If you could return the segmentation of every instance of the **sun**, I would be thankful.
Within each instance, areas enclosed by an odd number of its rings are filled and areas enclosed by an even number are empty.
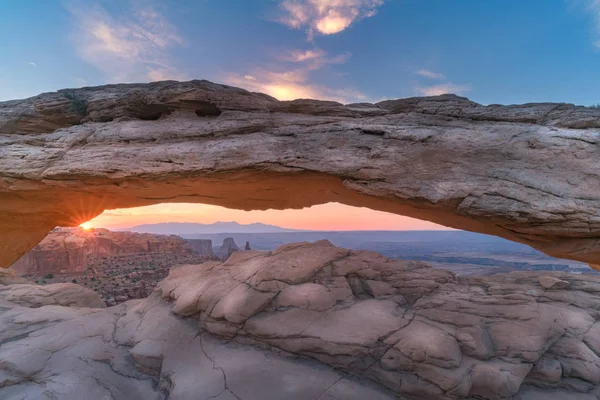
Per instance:
[[[93,227],[92,225],[86,222],[87,223],[83,223],[79,225],[80,227],[86,231],[88,231],[92,229]]]

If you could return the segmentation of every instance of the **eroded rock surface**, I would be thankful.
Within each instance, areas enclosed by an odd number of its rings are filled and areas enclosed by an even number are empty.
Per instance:
[[[563,393],[583,399],[600,399],[600,342],[597,338],[600,333],[600,278],[549,272],[517,272],[497,276],[456,278],[451,272],[431,268],[420,262],[389,259],[370,251],[353,251],[337,248],[326,241],[285,245],[274,252],[249,251],[233,253],[227,262],[173,268],[158,288],[164,299],[174,302],[173,313],[197,318],[207,331],[224,338],[279,350],[289,354],[308,356],[352,375],[369,378],[401,395],[416,399],[528,399],[532,398],[559,399]]]
[[[567,104],[483,105],[452,95],[384,101],[376,104],[342,104],[313,100],[278,101],[266,95],[204,81],[178,82],[169,81],[146,84],[113,85],[60,91],[0,104],[0,266],[7,267],[41,240],[53,227],[78,225],[107,209],[138,206],[166,202],[198,202],[242,209],[279,209],[303,207],[333,201],[411,216],[457,228],[492,234],[530,245],[553,256],[600,264],[600,217],[598,151],[600,110]]]
[[[70,308],[51,305],[32,310],[0,299],[0,398],[21,399],[24,393],[33,398],[76,398],[86,393],[118,399],[316,399],[320,400],[407,399],[531,400],[600,399],[600,277],[544,272],[517,272],[496,276],[456,278],[451,272],[431,268],[420,262],[389,259],[375,253],[337,248],[326,241],[285,245],[273,252],[252,251],[236,252],[226,261],[176,267],[148,299],[130,301],[108,309]]]
[[[57,283],[42,286],[30,283],[25,284],[11,284],[4,286],[0,284],[0,300],[3,300],[27,307],[35,308],[50,305],[55,305],[75,307],[106,308],[105,303],[98,294],[94,291],[72,283]]]
[[[213,252],[212,241],[209,239],[184,239],[187,243],[191,250],[196,254],[204,256],[211,257],[215,254]]]
[[[233,238],[229,237],[224,239],[220,247],[215,252],[215,256],[219,258],[220,260],[224,261],[228,259],[233,252],[240,250],[240,249],[235,242]]]
[[[309,360],[294,360],[246,345],[228,344],[202,332],[197,321],[180,319],[170,311],[171,305],[156,294],[143,301],[134,300],[106,309],[76,308],[53,306],[31,309],[0,301],[0,396],[3,400],[30,399],[55,399],[174,400],[264,400],[269,399],[314,400],[392,400],[396,398],[393,394],[369,382],[345,376],[320,363]]]
[[[19,277],[14,270],[8,269],[0,269],[0,285],[24,284],[32,283],[32,282],[22,277]]]

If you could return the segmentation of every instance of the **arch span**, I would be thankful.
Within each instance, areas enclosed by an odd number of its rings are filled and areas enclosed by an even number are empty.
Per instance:
[[[564,104],[530,104],[515,106],[484,106],[453,95],[345,105],[315,100],[277,101],[269,96],[204,81],[178,82],[170,81],[147,84],[115,85],[59,91],[24,100],[0,103],[0,266],[6,267],[42,239],[55,225],[77,225],[107,210],[168,202],[197,202],[241,209],[296,208],[331,202],[370,208],[436,222],[451,227],[496,235],[532,246],[550,255],[600,265],[600,175],[599,146],[600,110]]]

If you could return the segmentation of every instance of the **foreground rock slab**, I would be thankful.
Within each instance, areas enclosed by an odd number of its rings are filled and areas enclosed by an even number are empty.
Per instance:
[[[395,396],[367,382],[347,377],[315,361],[284,358],[273,353],[248,346],[223,342],[201,332],[197,323],[179,318],[171,313],[169,304],[156,295],[144,301],[133,300],[108,309],[76,308],[49,306],[34,309],[0,303],[0,396],[3,400],[24,399],[52,399],[177,400],[263,400],[267,399],[316,400],[364,400],[394,400]]]
[[[32,309],[0,299],[0,399],[46,398],[183,399],[256,400],[275,399],[402,400],[532,400],[600,400],[600,277],[544,272],[518,272],[495,276],[458,278],[448,271],[434,269],[420,262],[389,259],[372,252],[341,249],[326,241],[285,245],[273,252],[249,251],[235,252],[228,261],[175,267],[150,297],[103,309],[49,305]]]
[[[352,251],[335,247],[327,241],[284,245],[273,252],[249,251],[233,254],[227,262],[175,267],[157,289],[165,300],[172,301],[174,314],[196,318],[207,332],[227,339],[312,358],[357,377],[368,378],[403,396],[413,399],[560,399],[565,398],[600,399],[600,277],[547,272],[521,272],[485,277],[456,277],[449,271],[434,269],[421,262],[390,259],[369,251]]]
[[[48,305],[56,305],[72,307],[106,308],[105,303],[99,295],[94,291],[72,283],[56,283],[42,286],[31,283],[0,285],[0,299],[26,307],[36,308]]]
[[[532,246],[552,256],[600,264],[600,176],[597,153],[600,110],[567,104],[481,105],[453,95],[384,101],[376,104],[342,104],[313,100],[278,101],[266,95],[204,81],[170,82],[117,85],[57,91],[27,99],[0,103],[0,266],[7,267],[34,246],[55,226],[74,226],[92,218],[104,210],[169,202],[197,202],[241,209],[297,208],[334,201],[433,221],[447,226],[496,235]]]

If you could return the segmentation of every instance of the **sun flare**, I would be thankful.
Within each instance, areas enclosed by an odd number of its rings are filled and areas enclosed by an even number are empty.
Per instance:
[[[80,227],[86,231],[88,231],[92,229],[93,227],[90,223],[86,222],[87,223],[83,223],[79,225]]]

